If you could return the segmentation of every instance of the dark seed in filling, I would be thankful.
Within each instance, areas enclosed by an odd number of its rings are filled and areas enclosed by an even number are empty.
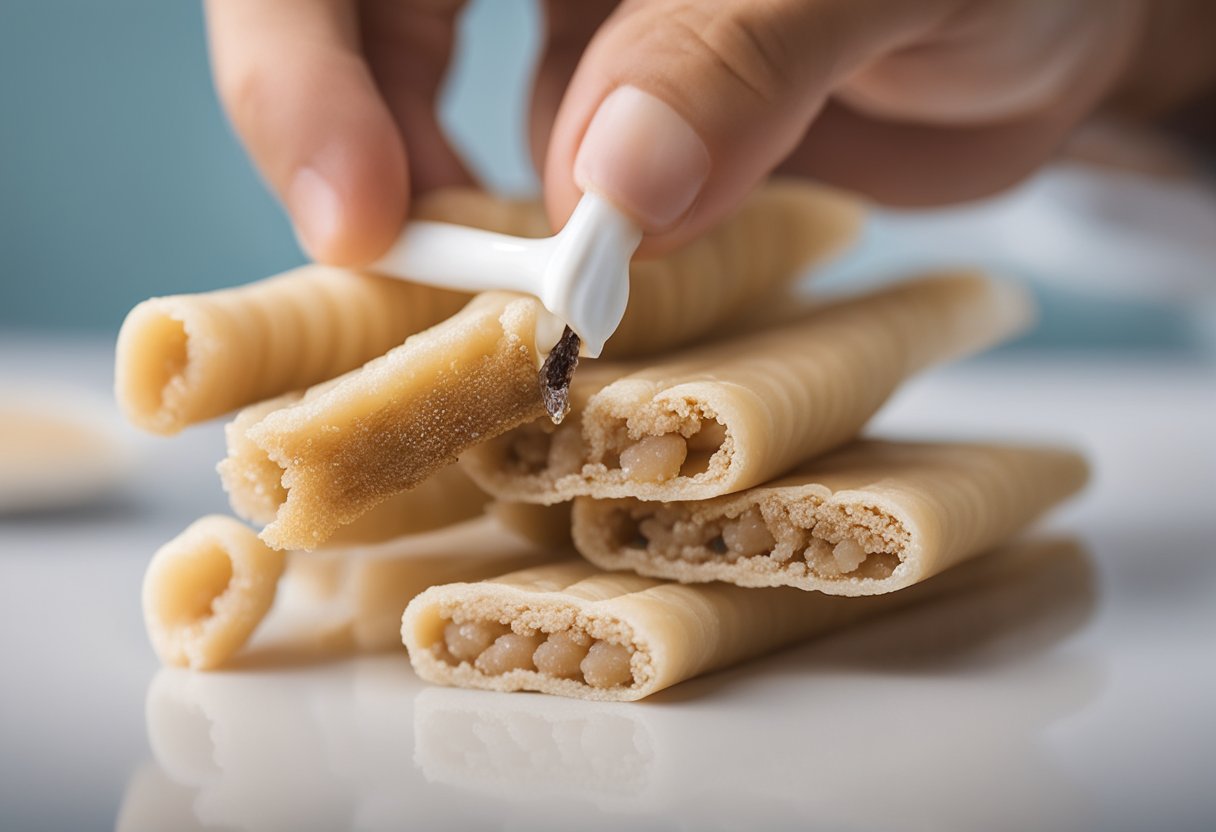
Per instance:
[[[728,550],[727,545],[722,535],[715,536],[709,543],[708,546],[715,554],[726,554]]]
[[[580,338],[567,325],[564,329],[561,337],[544,361],[539,374],[539,384],[543,402],[553,423],[560,424],[569,410],[569,388],[579,360]]]

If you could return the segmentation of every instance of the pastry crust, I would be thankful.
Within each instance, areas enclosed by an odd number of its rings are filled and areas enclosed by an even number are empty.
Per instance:
[[[861,297],[827,305],[789,324],[731,340],[691,349],[635,372],[615,366],[577,379],[571,397],[573,412],[556,431],[543,421],[527,425],[470,451],[463,460],[476,482],[496,497],[544,503],[561,502],[578,496],[625,497],[662,501],[707,499],[761,484],[806,460],[851,440],[903,381],[930,365],[977,351],[1022,330],[1032,317],[1029,299],[1015,288],[974,273],[951,273],[908,281]]]
[[[245,643],[272,605],[286,556],[265,546],[252,530],[232,518],[213,515],[201,518],[155,553],[145,573],[142,596],[146,629],[156,653],[164,664],[208,670],[220,666]]]
[[[415,670],[424,679],[433,683],[505,691],[535,691],[584,699],[629,701],[641,699],[672,685],[864,619],[955,592],[970,590],[1040,566],[1052,548],[1025,544],[973,560],[900,592],[854,599],[806,592],[791,588],[748,589],[724,584],[676,584],[625,573],[606,573],[579,559],[517,572],[493,580],[431,587],[408,604],[402,620],[402,637]],[[484,655],[499,646],[498,640],[474,659],[455,657],[448,645],[462,647],[460,625],[489,628],[514,644],[544,642],[555,634],[583,639],[587,658],[599,643],[621,651],[627,658],[626,673],[595,685],[577,669],[563,677],[536,670],[537,657],[485,663]]]
[[[299,401],[269,413],[251,425],[240,424],[245,439],[230,439],[230,447],[249,442],[281,470],[277,474],[264,464],[251,464],[230,478],[253,495],[258,518],[268,523],[261,538],[276,548],[310,549],[323,544],[330,534],[395,494],[414,487],[469,448],[544,413],[537,373],[544,351],[558,338],[551,318],[536,299],[507,293],[484,293],[450,319],[410,338],[401,346],[355,372],[310,391]],[[856,227],[857,204],[829,192],[794,186],[769,186],[758,191],[733,219],[708,236],[663,261],[639,267],[639,292],[625,317],[669,322],[653,332],[648,325],[628,324],[612,339],[618,353],[673,346],[705,333],[707,329],[738,313],[739,297],[790,280],[809,257],[820,256]]]
[[[755,190],[735,213],[708,235],[661,259],[637,260],[630,265],[630,299],[624,318],[602,353],[604,359],[618,360],[654,354],[715,333],[715,327],[737,319],[741,313],[814,267],[836,256],[856,240],[864,220],[864,208],[856,198],[830,188],[776,179]]]
[[[449,525],[475,517],[483,512],[490,499],[459,466],[452,465],[441,469],[414,489],[396,494],[368,511],[349,524],[340,527],[325,540],[325,548],[372,544]],[[283,470],[246,436],[247,429],[269,413],[299,401],[301,394],[291,394],[244,408],[225,428],[229,454],[216,466],[234,512],[248,521],[262,525],[273,521],[288,492],[280,482]]]
[[[261,539],[280,549],[312,549],[326,542],[332,533],[395,495],[412,488],[456,461],[457,454],[479,440],[544,414],[537,383],[535,332],[540,303],[517,295],[490,293],[479,296],[453,318],[416,336],[360,370],[303,397],[298,403],[271,412],[245,431],[245,437],[280,469],[275,477],[264,465],[245,469],[277,481],[286,493]],[[275,487],[271,482],[263,488],[271,494]]]
[[[578,498],[573,513],[573,536],[579,552],[598,567],[690,583],[722,581],[745,587],[789,586],[836,595],[875,595],[903,589],[992,547],[1083,486],[1088,469],[1081,455],[1062,449],[1028,446],[860,441],[769,484],[711,500],[664,503]]]

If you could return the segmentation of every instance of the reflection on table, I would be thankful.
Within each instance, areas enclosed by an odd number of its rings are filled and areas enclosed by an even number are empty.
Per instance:
[[[917,608],[663,692],[642,703],[591,703],[530,694],[500,694],[424,687],[399,651],[274,670],[203,674],[164,669],[151,682],[145,706],[152,759],[131,777],[116,826],[121,830],[213,828],[255,830],[459,828],[474,824],[503,826],[509,811],[511,829],[636,826],[661,813],[676,813],[695,829],[783,822],[913,829],[947,818],[958,826],[983,827],[992,816],[1059,828],[1062,817],[1084,827],[1090,804],[1054,767],[1044,737],[1051,723],[1096,697],[1104,676],[1102,665],[1064,642],[1094,609],[1095,590],[1090,558],[1075,541],[1045,539],[1015,545],[1047,547],[1046,568],[996,587]],[[729,720],[720,719],[720,705],[746,695],[756,705]]]

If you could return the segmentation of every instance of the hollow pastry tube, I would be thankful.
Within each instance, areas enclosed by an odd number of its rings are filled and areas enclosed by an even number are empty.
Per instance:
[[[579,552],[598,567],[687,582],[723,581],[745,587],[789,586],[836,595],[871,595],[903,590],[993,546],[1084,485],[1088,470],[1081,455],[1057,448],[1015,445],[859,441],[773,482],[712,500],[660,503],[627,498],[610,500],[576,499],[573,515],[573,535]]]
[[[307,265],[264,280],[220,291],[153,298],[136,306],[123,323],[116,349],[116,396],[129,421],[151,432],[167,434],[247,405],[319,383],[353,369],[403,342],[405,338],[451,316],[467,302],[470,295],[344,269]],[[418,218],[467,224],[521,236],[540,236],[548,232],[543,210],[535,203],[501,199],[469,189],[438,190],[421,198],[414,212]]]
[[[285,562],[285,554],[268,548],[251,529],[228,517],[213,514],[197,521],[155,553],[146,571],[142,591],[144,618],[148,635],[159,658],[164,664],[202,669],[216,668],[243,645],[272,605]]]
[[[904,380],[928,366],[980,350],[1021,330],[1031,318],[1030,300],[1014,287],[974,273],[952,273],[911,280],[858,297],[826,305],[793,322],[751,335],[690,349],[614,380],[604,376],[582,379],[572,392],[573,412],[557,430],[543,422],[532,423],[470,451],[463,460],[478,484],[498,498],[547,503],[560,502],[577,496],[622,497],[667,501],[707,499],[762,484],[810,458],[850,441]]]

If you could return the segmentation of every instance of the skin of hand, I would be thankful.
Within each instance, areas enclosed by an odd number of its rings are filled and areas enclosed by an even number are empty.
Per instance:
[[[977,198],[1012,184],[1044,162],[1073,128],[1115,91],[1134,59],[1152,4],[1144,0],[563,0],[545,2],[546,44],[536,75],[531,116],[533,148],[554,228],[563,225],[585,187],[597,190],[633,216],[647,232],[642,253],[657,254],[687,242],[727,216],[757,182],[773,171],[809,176],[903,206]],[[387,249],[407,216],[410,193],[472,180],[436,120],[436,100],[453,48],[461,0],[206,0],[210,47],[220,99],[259,170],[287,207],[304,248],[317,260],[348,266],[370,262]]]

